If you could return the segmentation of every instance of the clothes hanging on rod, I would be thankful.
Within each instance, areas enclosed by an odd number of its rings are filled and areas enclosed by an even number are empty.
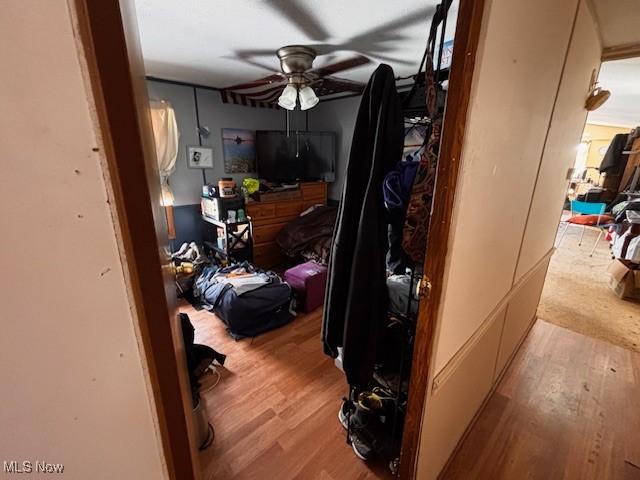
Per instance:
[[[393,474],[397,473],[407,402],[418,297],[417,290],[422,273],[420,264],[406,258],[395,268],[386,268],[384,255],[396,246],[403,256],[406,207],[425,186],[424,180],[434,177],[445,96],[434,73],[433,63],[438,26],[445,30],[447,12],[452,0],[445,0],[437,8],[432,23],[428,44],[411,92],[405,97],[406,105],[397,96],[391,68],[383,65],[374,73],[364,93],[358,114],[333,242],[322,332],[325,352],[335,358],[342,346],[342,366],[350,387],[338,415],[356,455],[364,459],[377,455],[388,460]],[[393,292],[403,303],[391,310],[387,277],[389,270],[401,275],[403,281],[396,284],[407,288],[406,296],[397,291]],[[406,138],[419,128],[425,128],[426,134],[418,141]],[[419,87],[426,84],[426,96],[413,95]],[[427,201],[430,210],[434,182],[432,180]],[[389,241],[393,233],[397,236],[397,242]],[[376,83],[385,85],[376,91]],[[405,152],[403,146],[409,147],[411,152]],[[421,74],[424,64],[427,70]]]
[[[371,380],[378,342],[387,309],[386,271],[385,258],[388,248],[386,215],[382,187],[383,179],[402,155],[404,134],[400,100],[396,89],[393,71],[390,66],[382,64],[374,71],[363,94],[355,124],[353,139],[338,213],[329,265],[322,334],[325,352],[334,358],[338,356],[338,347],[342,347],[343,366],[349,385],[363,387]]]
[[[406,254],[413,262],[422,263],[425,257],[427,245],[427,236],[436,177],[442,121],[442,116],[438,107],[438,86],[435,75],[433,63],[433,56],[435,48],[435,38],[437,27],[435,19],[431,29],[424,61],[425,67],[426,112],[431,121],[429,137],[421,156],[418,168],[411,192],[411,196],[407,207],[402,236],[402,248]],[[446,9],[444,14],[446,19]]]

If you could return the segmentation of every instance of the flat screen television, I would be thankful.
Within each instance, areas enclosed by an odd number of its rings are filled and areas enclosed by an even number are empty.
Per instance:
[[[288,182],[322,180],[330,183],[335,180],[336,146],[336,134],[332,132],[311,132],[307,131],[297,132],[291,131],[288,136],[285,131],[256,131],[256,146],[257,172],[259,177],[266,180],[276,182]]]

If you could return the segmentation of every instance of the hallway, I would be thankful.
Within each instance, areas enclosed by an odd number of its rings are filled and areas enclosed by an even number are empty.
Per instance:
[[[448,479],[582,479],[640,479],[640,354],[609,344],[538,319],[519,352],[442,477]]]
[[[551,259],[537,314],[538,318],[583,334],[635,351],[640,353],[640,304],[633,301],[620,299],[610,290],[608,270],[612,262],[611,253],[607,240],[601,239],[591,258],[589,254],[594,244],[597,233],[591,230],[586,232],[583,244],[579,247],[580,229],[572,226],[559,246],[558,241],[565,227],[560,226],[556,242],[557,247]],[[566,212],[566,217],[571,216]]]

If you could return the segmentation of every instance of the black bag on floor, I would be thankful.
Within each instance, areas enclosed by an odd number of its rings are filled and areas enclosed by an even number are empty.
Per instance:
[[[233,288],[227,285],[218,296],[212,311],[225,322],[232,337],[236,339],[255,336],[283,325],[290,322],[293,316],[290,310],[291,290],[288,284],[283,282],[268,284],[238,296]]]

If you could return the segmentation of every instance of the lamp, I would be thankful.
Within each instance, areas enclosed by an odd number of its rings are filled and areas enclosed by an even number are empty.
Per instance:
[[[585,103],[585,109],[588,111],[594,111],[600,107],[610,98],[611,92],[607,90],[603,89],[596,83],[591,90],[589,94]]]
[[[299,92],[301,110],[307,110],[315,106],[319,101],[319,100],[312,88],[308,86],[304,86],[306,87],[301,88]]]
[[[602,89],[599,85],[597,81],[597,71],[595,68],[592,70],[592,74],[589,89],[589,93],[587,98],[585,102],[585,109],[588,111],[593,111],[599,108],[607,101],[611,94],[610,91]]]
[[[176,237],[175,222],[174,216],[173,207],[175,201],[174,196],[172,191],[167,183],[166,183],[161,186],[161,196],[160,203],[164,208],[167,222],[167,226],[168,238],[173,241]]]
[[[284,89],[281,95],[278,100],[278,105],[288,110],[294,110],[296,106],[297,99],[298,93],[297,88],[292,84],[288,84]]]
[[[161,202],[160,202],[163,207],[169,207],[174,205],[175,199],[172,191],[167,184],[163,185],[162,184],[161,191]]]

